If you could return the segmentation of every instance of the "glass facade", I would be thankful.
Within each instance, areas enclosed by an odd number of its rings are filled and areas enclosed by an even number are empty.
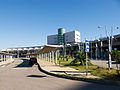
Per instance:
[[[64,44],[64,37],[65,29],[63,28],[59,28],[58,31],[58,44],[60,45]]]

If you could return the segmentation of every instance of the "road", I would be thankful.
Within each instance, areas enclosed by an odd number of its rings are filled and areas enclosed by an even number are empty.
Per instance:
[[[38,66],[37,65],[29,66],[28,64],[28,60],[17,60],[13,63],[8,65],[3,67],[4,66],[0,67],[0,90],[120,90],[120,87],[116,86],[101,85],[99,84],[91,83],[80,81],[71,80],[60,78],[59,78],[45,74],[42,72],[38,70]]]
[[[108,67],[108,60],[91,60],[91,62],[92,64],[104,67]],[[111,68],[117,69],[116,64],[117,64],[120,69],[120,63],[115,63],[117,62],[113,61],[112,62]]]

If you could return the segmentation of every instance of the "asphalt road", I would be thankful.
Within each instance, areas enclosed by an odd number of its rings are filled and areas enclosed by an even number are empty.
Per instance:
[[[41,72],[38,70],[38,66],[37,65],[29,66],[28,64],[28,60],[16,60],[15,62],[9,65],[0,67],[0,90],[120,90],[120,87],[116,86],[101,85],[99,84],[91,83],[80,81],[69,80],[67,79],[59,78],[45,74]]]

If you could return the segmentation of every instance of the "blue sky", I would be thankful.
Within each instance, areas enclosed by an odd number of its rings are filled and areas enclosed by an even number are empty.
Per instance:
[[[92,39],[99,38],[101,33],[104,38],[105,34],[105,29],[104,31],[105,24],[108,28],[109,32],[112,25],[115,29],[116,25],[120,27],[120,0],[0,0],[0,49],[6,48],[17,47],[28,46],[32,46],[43,45],[47,43],[47,35],[57,34],[57,29],[62,27],[66,29],[66,32],[76,30],[80,31],[81,35],[81,40],[84,40],[85,38]],[[114,34],[119,34],[120,30],[115,30],[114,28]],[[101,26],[104,28],[99,29],[96,27]]]

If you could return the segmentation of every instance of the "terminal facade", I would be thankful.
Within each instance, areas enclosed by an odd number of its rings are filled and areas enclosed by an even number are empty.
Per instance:
[[[47,36],[47,44],[50,45],[64,45],[65,51],[65,53],[70,55],[73,56],[71,55],[76,55],[77,51],[85,51],[85,42],[80,42],[80,32],[78,31],[65,32],[65,29],[61,28],[59,29],[58,30],[58,34]],[[90,47],[89,53],[89,57],[90,57],[94,59],[103,59],[107,60],[109,57],[109,38],[111,43],[112,40],[112,50],[120,50],[120,34],[116,35],[114,35],[111,41],[111,37],[100,38],[99,40],[95,40],[89,41],[89,49]],[[42,49],[44,47],[42,46],[35,46],[33,47],[25,47],[13,48],[9,48],[5,50],[1,50],[4,52],[10,53],[14,55],[14,57],[23,57],[27,56],[27,54],[33,53]]]
[[[18,58],[22,57],[26,57],[30,54],[34,53],[42,49],[44,47],[42,46],[34,46],[30,47],[21,47],[13,48],[3,49],[2,52],[5,52],[13,55],[13,57]]]
[[[76,31],[67,32],[66,33],[64,28],[59,28],[58,30],[58,34],[52,35],[47,36],[47,44],[50,45],[61,45],[69,43],[69,44],[72,43],[80,43],[80,32],[75,30]]]

